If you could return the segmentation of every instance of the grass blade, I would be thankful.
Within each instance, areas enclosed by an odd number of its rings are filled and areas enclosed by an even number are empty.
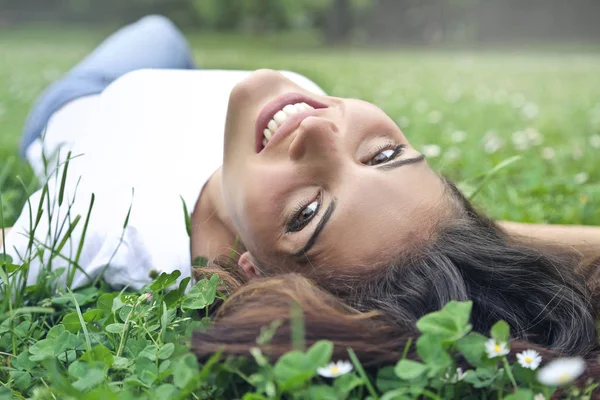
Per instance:
[[[69,151],[67,155],[67,156],[64,167],[60,186],[58,202],[59,206],[61,206],[63,202],[64,196],[65,187],[67,178],[67,174],[70,160],[71,156],[71,151]]]

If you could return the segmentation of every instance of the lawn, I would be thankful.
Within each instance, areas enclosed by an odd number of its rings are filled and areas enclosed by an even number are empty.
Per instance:
[[[519,155],[521,159],[499,172],[478,195],[477,202],[494,217],[520,221],[600,225],[600,180],[598,161],[600,145],[600,53],[587,53],[522,50],[513,52],[423,51],[415,50],[387,51],[375,49],[324,49],[311,35],[256,39],[190,34],[197,63],[204,68],[255,69],[264,67],[298,71],[313,79],[332,95],[359,98],[376,103],[395,119],[416,148],[424,148],[433,167],[459,182],[478,177],[505,159]],[[4,168],[15,156],[22,124],[29,108],[40,91],[81,58],[99,42],[107,31],[23,30],[16,32],[3,32],[0,36],[0,141],[0,167]],[[0,187],[4,191],[7,223],[11,223],[25,199],[12,189],[22,190],[22,183],[12,178],[17,172],[27,184],[31,175],[16,161],[8,173],[6,182]]]
[[[188,34],[198,64],[204,68],[249,69],[266,68],[293,70],[309,76],[330,94],[342,97],[355,97],[376,103],[395,120],[415,147],[423,151],[434,168],[459,183],[464,190],[473,193],[480,185],[484,176],[505,160],[511,161],[487,178],[474,201],[495,218],[531,222],[600,225],[600,53],[592,49],[560,52],[524,48],[518,51],[496,50],[463,51],[406,49],[394,51],[374,48],[324,48],[309,34],[259,38],[197,34]],[[86,363],[116,363],[118,371],[133,370],[139,372],[139,386],[156,387],[162,382],[143,376],[146,370],[156,375],[170,371],[175,375],[174,385],[165,377],[160,394],[176,396],[196,384],[181,377],[199,368],[188,358],[182,358],[163,368],[162,362],[181,349],[168,346],[179,336],[189,336],[189,326],[180,327],[195,300],[191,294],[168,300],[170,315],[160,304],[164,282],[154,283],[152,303],[146,304],[144,298],[114,294],[108,288],[92,289],[71,298],[66,291],[57,298],[26,306],[55,307],[61,310],[59,316],[36,317],[49,311],[28,310],[18,326],[11,325],[13,346],[25,350],[27,336],[54,347],[48,340],[71,340],[73,348],[65,348],[61,362],[69,362],[87,350],[91,356],[68,373],[76,382],[73,390],[86,390],[99,384],[104,367],[82,367]],[[22,125],[29,108],[44,87],[59,77],[98,43],[109,30],[77,30],[44,28],[34,30],[0,31],[0,193],[4,209],[4,226],[10,226],[18,215],[29,191],[37,187],[30,170],[17,156],[17,147]],[[92,352],[87,331],[84,323],[77,302],[87,311],[97,310],[102,319],[107,336],[121,333],[121,342],[128,328],[122,324],[136,308],[143,311],[137,326],[156,324],[165,332],[157,344],[128,341],[144,351],[150,346],[149,364],[127,359],[137,350],[129,347],[116,356],[103,348]],[[24,359],[11,363],[20,373],[10,375],[14,386],[26,390],[29,382],[43,376],[30,361]],[[54,386],[39,395],[61,394],[76,396],[69,385],[53,375]],[[40,345],[33,359],[43,361],[46,372],[53,368]],[[210,291],[211,284],[206,282],[200,290]],[[0,377],[7,377],[9,372],[5,367]],[[53,323],[57,324],[47,336],[46,332]],[[57,323],[69,314],[68,322]],[[82,341],[81,327],[88,342]],[[0,324],[0,335],[7,332]],[[0,386],[0,397],[7,395]],[[319,351],[327,352],[327,343]]]

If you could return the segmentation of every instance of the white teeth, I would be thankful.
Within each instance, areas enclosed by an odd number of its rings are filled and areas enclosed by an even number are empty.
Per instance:
[[[267,123],[267,129],[264,129],[263,133],[264,137],[263,142],[263,147],[272,137],[272,136],[281,125],[291,116],[298,113],[315,109],[304,102],[301,103],[291,104],[284,106],[282,110],[278,111],[271,120]]]
[[[274,116],[274,118],[273,119],[280,125],[287,120],[287,115],[282,111],[278,111]]]
[[[297,108],[293,105],[289,104],[291,105],[287,105],[281,110],[288,116],[290,116],[295,114],[299,112]]]
[[[273,121],[275,120],[270,120],[267,126],[267,127],[273,134],[277,130],[278,126],[277,122]]]

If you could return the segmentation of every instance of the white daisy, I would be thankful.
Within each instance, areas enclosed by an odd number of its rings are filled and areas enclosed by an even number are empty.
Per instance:
[[[428,122],[431,124],[437,124],[442,120],[443,116],[443,115],[440,111],[434,110],[430,112],[428,116]]]
[[[572,156],[574,160],[578,160],[582,158],[583,156],[583,150],[582,148],[579,144],[575,144],[572,149]]]
[[[467,137],[467,133],[461,130],[457,130],[453,132],[451,136],[451,140],[456,143],[460,143],[465,141]]]
[[[344,361],[340,360],[336,363],[332,363],[324,367],[317,368],[317,373],[322,376],[328,378],[334,378],[352,371],[353,367],[349,361]]]
[[[543,143],[544,139],[543,135],[537,130],[533,128],[526,128],[525,133],[530,144],[537,146],[541,145]]]
[[[589,176],[586,172],[582,172],[575,175],[574,180],[576,184],[582,184],[588,181],[589,177]]]
[[[541,393],[536,394],[533,398],[533,400],[546,400],[545,396]]]
[[[441,150],[440,146],[434,144],[430,144],[428,145],[424,145],[422,148],[422,154],[429,158],[433,158],[437,157],[441,154]]]
[[[447,90],[445,97],[447,102],[452,103],[454,103],[458,101],[462,97],[462,93],[461,90],[457,87],[451,87],[451,88]]]
[[[445,152],[444,157],[450,160],[454,160],[459,158],[461,155],[461,151],[459,148],[455,147],[451,147]]]
[[[456,370],[455,375],[454,373],[451,377],[449,372],[445,374],[445,378],[446,382],[452,383],[456,383],[463,380],[466,376],[466,372],[464,372],[462,368],[458,367]]]
[[[523,115],[528,119],[533,119],[538,115],[539,111],[539,110],[538,106],[534,103],[529,102],[524,105],[521,110],[522,110]]]
[[[555,152],[553,148],[550,147],[546,147],[542,149],[542,158],[546,160],[550,160],[554,158],[555,156]]]
[[[493,339],[489,339],[485,344],[485,349],[487,353],[489,358],[493,358],[503,356],[509,354],[509,350],[506,342],[502,342],[498,343]]]
[[[499,150],[504,146],[504,141],[493,131],[489,131],[483,138],[484,147],[484,151],[489,154],[494,153]]]
[[[529,148],[530,144],[526,131],[520,130],[515,132],[514,132],[511,137],[512,142],[516,150],[525,150]]]
[[[429,105],[427,101],[422,99],[415,102],[414,107],[415,111],[418,113],[422,113],[426,112],[429,108]]]
[[[405,116],[400,116],[396,121],[397,125],[402,129],[406,128],[409,126],[410,122],[409,118],[408,118]]]
[[[537,376],[539,382],[545,385],[557,386],[572,382],[584,372],[585,367],[585,363],[583,359],[579,357],[575,357],[571,358],[563,358],[552,361],[539,370]]]
[[[518,362],[523,368],[527,368],[532,370],[536,370],[539,366],[542,360],[542,358],[539,353],[534,350],[527,350],[517,354],[517,358]]]

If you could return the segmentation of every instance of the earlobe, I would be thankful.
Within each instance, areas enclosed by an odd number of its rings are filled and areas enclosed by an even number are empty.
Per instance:
[[[243,270],[245,275],[249,278],[253,278],[259,276],[260,274],[255,264],[253,256],[250,252],[246,251],[240,257],[238,261],[239,267]]]

